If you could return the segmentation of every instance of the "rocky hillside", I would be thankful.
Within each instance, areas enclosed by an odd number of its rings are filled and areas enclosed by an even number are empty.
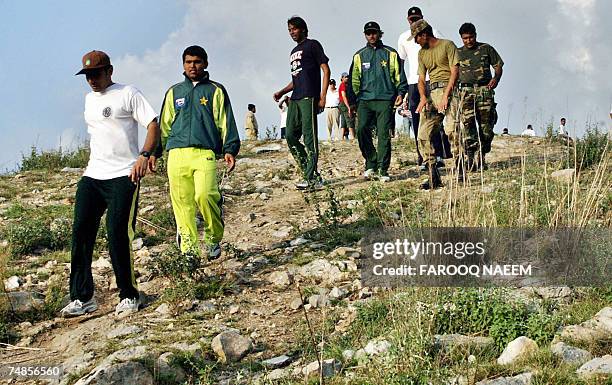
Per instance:
[[[359,275],[362,237],[386,226],[457,226],[544,227],[581,226],[610,228],[612,200],[609,155],[597,165],[579,172],[571,168],[574,150],[536,138],[496,137],[487,172],[471,174],[464,186],[452,181],[446,168],[443,188],[432,192],[417,190],[423,176],[417,165],[413,143],[406,138],[394,139],[390,183],[363,180],[363,162],[356,143],[321,143],[320,168],[327,183],[324,190],[306,194],[293,189],[298,178],[293,160],[282,141],[244,145],[234,173],[219,175],[225,199],[225,235],[222,258],[212,262],[182,259],[174,246],[175,226],[169,201],[167,178],[161,172],[142,180],[136,238],[133,243],[137,280],[144,304],[140,312],[120,319],[113,314],[118,299],[103,228],[99,231],[93,266],[98,312],[72,319],[57,318],[57,312],[67,301],[71,212],[81,168],[30,171],[0,177],[0,268],[6,292],[0,302],[0,362],[6,366],[63,366],[60,379],[41,380],[0,378],[0,383],[123,384],[498,384],[609,384],[612,366],[612,286],[600,288],[574,287],[499,289],[404,288],[391,290],[363,286]]]

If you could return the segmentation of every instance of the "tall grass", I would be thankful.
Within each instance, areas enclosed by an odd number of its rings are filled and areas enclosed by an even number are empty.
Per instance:
[[[20,171],[45,170],[52,171],[56,171],[65,167],[76,168],[82,168],[86,166],[89,158],[89,149],[83,146],[81,146],[75,150],[63,151],[61,147],[56,150],[39,150],[36,146],[32,146],[29,155],[22,155]]]

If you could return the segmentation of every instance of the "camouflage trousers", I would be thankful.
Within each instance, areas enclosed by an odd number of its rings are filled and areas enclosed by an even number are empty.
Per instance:
[[[493,128],[498,118],[496,110],[496,104],[494,100],[494,90],[490,90],[487,86],[478,86],[473,88],[471,87],[463,88],[458,90],[458,96],[461,101],[460,106],[460,121],[463,127],[471,132],[477,132],[480,142],[480,149],[483,155],[490,152],[494,134]]]
[[[454,160],[467,151],[477,148],[478,141],[476,131],[467,131],[463,125],[458,125],[459,100],[455,94],[449,98],[449,102],[445,112],[439,112],[438,106],[441,104],[444,88],[436,88],[429,93],[425,110],[421,112],[418,133],[419,148],[422,156],[425,163],[431,165],[435,164],[435,150],[433,144],[433,137],[439,133],[443,126],[444,131],[448,137],[451,144],[451,150]]]

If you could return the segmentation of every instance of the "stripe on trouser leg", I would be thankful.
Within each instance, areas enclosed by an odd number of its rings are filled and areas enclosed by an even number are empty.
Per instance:
[[[134,266],[134,255],[132,247],[132,242],[134,238],[135,230],[136,212],[136,208],[138,197],[140,183],[138,182],[134,191],[130,210],[130,214],[128,222],[128,240],[129,244],[130,266],[130,273],[132,280],[133,288],[137,288]]]

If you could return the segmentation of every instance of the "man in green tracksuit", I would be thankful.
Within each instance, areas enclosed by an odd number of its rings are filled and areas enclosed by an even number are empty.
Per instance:
[[[385,182],[389,181],[388,170],[391,158],[391,147],[390,132],[394,126],[394,106],[401,104],[403,94],[407,93],[407,82],[403,68],[396,50],[383,44],[381,40],[383,34],[378,23],[372,21],[365,24],[364,29],[367,45],[355,53],[350,69],[351,85],[358,102],[357,113],[357,127],[356,132],[361,152],[365,160],[365,168],[364,177],[368,179],[377,176],[380,181]],[[376,127],[378,140],[377,149],[373,146],[372,131],[372,126]]]
[[[219,258],[221,251],[220,244],[224,231],[224,225],[222,215],[222,198],[217,185],[216,168],[216,156],[223,156],[231,173],[235,165],[235,158],[240,148],[240,141],[228,94],[222,85],[211,80],[206,69],[208,65],[206,52],[201,46],[190,46],[182,53],[185,80],[174,85],[166,92],[161,113],[161,143],[156,154],[161,157],[162,147],[169,152],[167,164],[171,199],[178,230],[179,244],[182,253],[199,255],[200,251],[196,221],[196,203],[205,221],[205,242],[207,246],[209,259]]]

